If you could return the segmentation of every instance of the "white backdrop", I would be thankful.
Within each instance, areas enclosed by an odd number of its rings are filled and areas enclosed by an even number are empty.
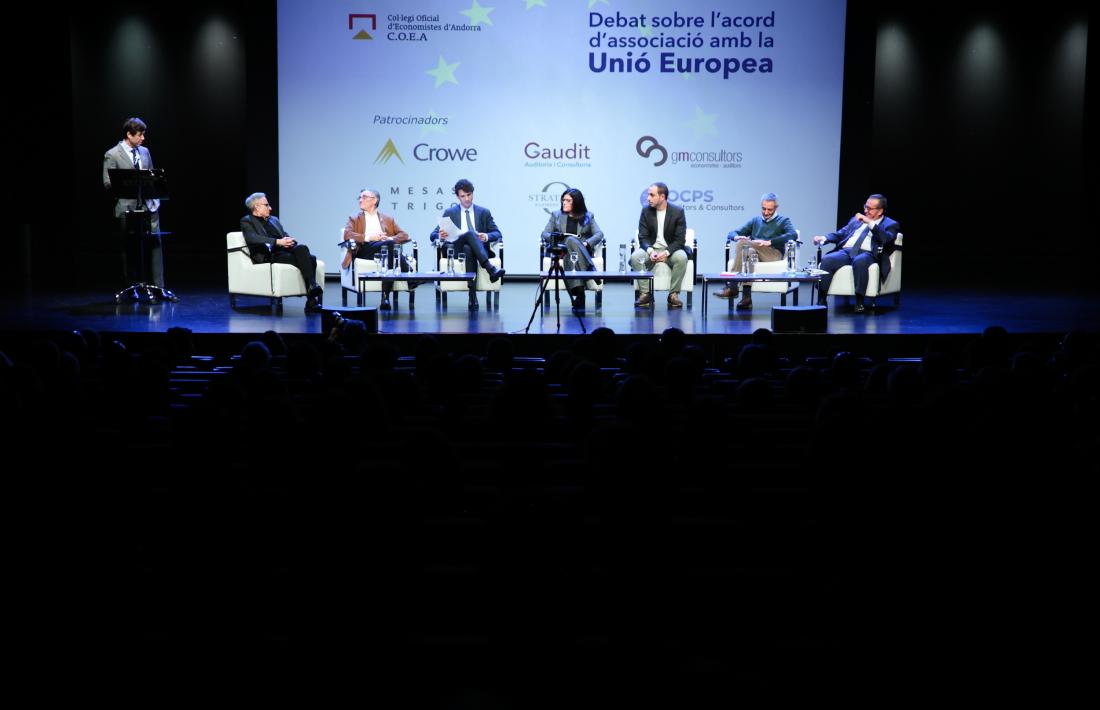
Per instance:
[[[357,191],[366,186],[383,192],[382,206],[427,252],[428,236],[442,210],[453,203],[452,185],[463,176],[475,184],[475,203],[491,208],[505,239],[509,274],[536,272],[539,234],[565,187],[580,188],[605,233],[612,265],[619,245],[633,237],[646,186],[658,180],[669,184],[672,202],[683,206],[701,244],[701,271],[720,271],[725,234],[758,212],[761,192],[779,194],[780,208],[806,236],[835,229],[842,92],[845,3],[841,0],[626,2],[611,0],[502,0],[311,2],[280,0],[278,7],[280,196],[274,212],[329,265],[339,264],[338,230],[357,207]]]

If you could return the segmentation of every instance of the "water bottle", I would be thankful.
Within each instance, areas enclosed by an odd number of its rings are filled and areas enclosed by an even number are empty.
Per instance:
[[[378,261],[379,266],[378,270],[381,275],[385,276],[388,270],[389,256],[389,252],[388,247],[384,246],[379,250]]]
[[[757,259],[757,253],[752,249],[746,249],[743,253],[743,258],[742,273],[746,275],[750,275],[754,273]]]
[[[627,244],[619,244],[619,273],[626,273],[628,270],[628,263]]]
[[[797,246],[794,240],[788,240],[785,245],[785,249],[786,267],[788,272],[793,272],[796,270],[797,262]]]
[[[417,242],[414,240],[409,242],[410,247],[412,255],[409,260],[409,266],[410,272],[418,271],[418,264],[416,264],[416,258],[418,247]]]
[[[454,246],[448,246],[447,250],[446,269],[446,273],[449,275],[453,275],[455,272],[454,255]]]

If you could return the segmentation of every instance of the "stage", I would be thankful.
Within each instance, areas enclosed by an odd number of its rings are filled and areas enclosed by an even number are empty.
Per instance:
[[[84,327],[112,333],[163,332],[171,327],[185,327],[197,333],[251,334],[271,330],[287,334],[321,333],[321,315],[304,313],[302,298],[286,298],[282,312],[274,311],[263,298],[239,297],[236,308],[231,308],[224,287],[173,285],[181,300],[176,304],[114,303],[112,292],[36,292],[9,294],[0,310],[0,329],[9,332],[55,332]],[[991,325],[1003,326],[1011,333],[1062,333],[1075,329],[1095,330],[1100,322],[1100,300],[1090,293],[1037,293],[926,289],[904,290],[899,308],[893,305],[893,296],[882,298],[875,314],[856,314],[838,298],[830,299],[826,333],[833,335],[974,335]],[[596,308],[594,293],[587,294],[587,309],[580,320],[569,309],[567,295],[563,293],[559,330],[554,306],[537,308],[529,332],[535,335],[577,335],[603,326],[623,335],[659,334],[667,328],[678,328],[690,335],[748,335],[758,328],[771,328],[772,307],[780,305],[778,294],[757,294],[752,311],[732,311],[711,292],[707,316],[703,321],[699,284],[691,306],[680,310],[667,310],[664,293],[658,292],[654,309],[636,309],[630,284],[606,284],[602,308]],[[499,308],[489,309],[482,293],[478,312],[468,311],[466,294],[451,291],[446,309],[437,305],[432,284],[419,286],[414,309],[409,307],[406,293],[399,294],[395,310],[379,312],[381,334],[523,334],[535,302],[536,281],[509,280],[500,294]],[[326,286],[325,306],[340,307],[340,284],[330,281]],[[367,294],[367,306],[378,306],[379,293]],[[812,302],[805,286],[799,304]]]

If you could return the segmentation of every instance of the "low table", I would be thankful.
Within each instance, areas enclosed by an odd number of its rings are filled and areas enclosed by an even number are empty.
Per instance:
[[[708,308],[708,287],[710,281],[719,281],[725,283],[779,282],[802,283],[811,283],[811,301],[821,279],[826,272],[822,271],[817,271],[809,273],[804,271],[794,272],[741,274],[737,273],[707,273],[700,276],[703,284],[702,305],[702,315],[705,321]],[[798,290],[794,289],[793,304],[798,306]],[[781,304],[786,306],[786,293],[781,295]]]
[[[369,282],[394,282],[401,281],[421,283],[448,281],[458,281],[473,282],[477,276],[474,272],[458,273],[434,272],[435,271],[421,272],[405,272],[390,274],[385,274],[381,272],[369,272],[357,274],[358,281],[357,306],[365,306],[365,285]],[[409,293],[409,305],[413,306],[415,299],[415,292],[410,288]]]

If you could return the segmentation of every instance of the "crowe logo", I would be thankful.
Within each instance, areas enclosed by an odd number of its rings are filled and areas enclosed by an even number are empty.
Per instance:
[[[355,29],[356,20],[369,20],[371,31],[377,31],[376,14],[348,14],[348,29],[351,30]],[[355,40],[372,40],[373,36],[366,31],[366,29],[362,29],[351,38]]]
[[[392,140],[393,139],[387,139],[386,143],[374,161],[375,165],[379,163],[386,164],[391,158],[396,157],[403,165],[404,163],[403,159]]]

